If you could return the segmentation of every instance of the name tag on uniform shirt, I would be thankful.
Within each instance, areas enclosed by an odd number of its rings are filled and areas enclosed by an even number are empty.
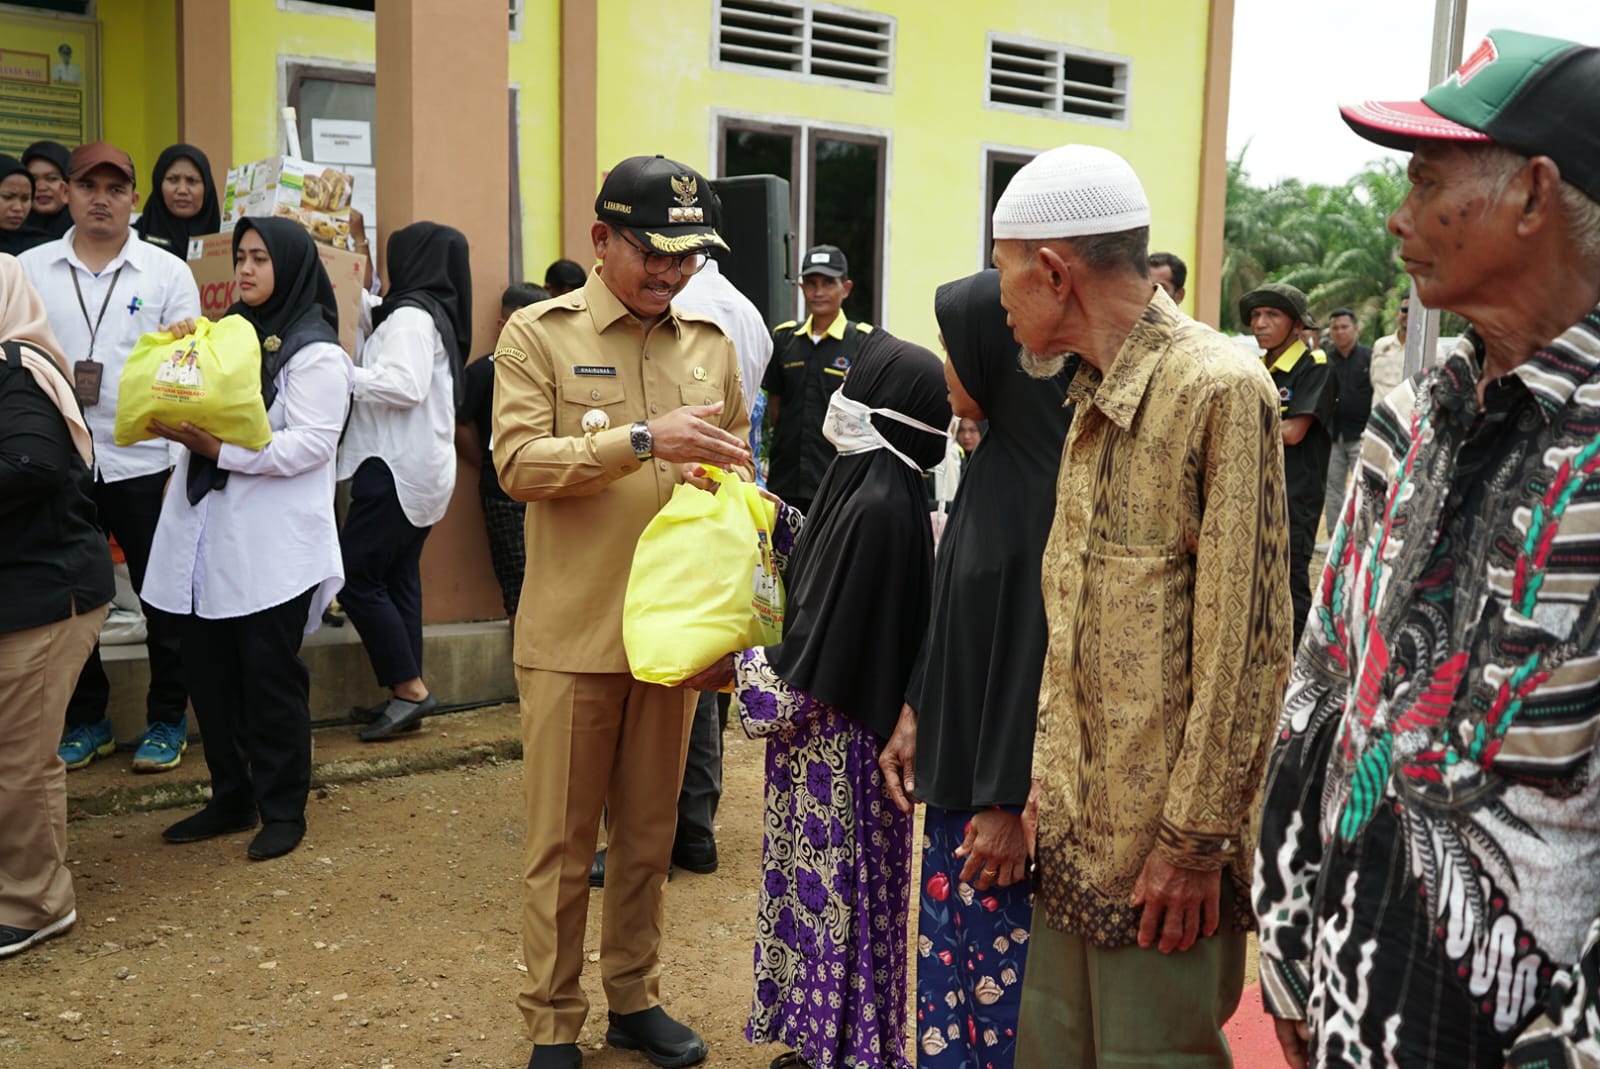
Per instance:
[[[587,376],[616,377],[617,371],[615,367],[609,366],[580,365],[573,367],[574,375]]]

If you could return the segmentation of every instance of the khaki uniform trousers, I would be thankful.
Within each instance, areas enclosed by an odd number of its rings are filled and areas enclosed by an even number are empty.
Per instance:
[[[76,907],[71,872],[67,867],[67,808],[66,769],[58,754],[67,708],[83,666],[97,640],[108,605],[56,623],[0,634],[0,726],[8,743],[0,748],[0,924],[34,931],[64,917]]]
[[[602,803],[609,803],[608,852],[600,947],[601,978],[611,1011],[635,1013],[659,1004],[659,947],[663,922],[665,885],[676,827],[677,808],[696,694],[689,690],[642,683],[625,673],[564,673],[518,667],[526,812],[522,932],[528,980],[517,1001],[535,1045],[577,1042],[590,1006],[580,986],[590,889],[587,881],[597,839]]]
[[[1169,954],[1136,945],[1111,949],[1098,947],[1080,936],[1050,929],[1041,906],[1035,906],[1020,1008],[1015,1063],[1018,1069],[1232,1069],[1234,1062],[1221,1028],[1236,1010],[1242,994],[1247,936],[1224,925],[1212,936],[1199,938],[1189,950]],[[1229,916],[1227,883],[1224,879],[1222,916]]]

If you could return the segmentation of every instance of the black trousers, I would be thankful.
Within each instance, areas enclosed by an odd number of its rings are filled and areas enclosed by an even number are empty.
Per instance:
[[[1320,513],[1290,519],[1289,562],[1290,566],[1289,583],[1293,615],[1293,652],[1297,653],[1301,638],[1312,603],[1310,567]]]
[[[303,821],[310,780],[311,746],[308,668],[298,655],[315,588],[279,605],[247,616],[220,620],[182,617],[183,667],[197,717],[213,793],[213,805],[236,815],[258,812],[262,821]]]
[[[722,792],[723,734],[731,695],[714,692],[701,692],[698,697],[692,724],[683,781],[678,801],[677,841],[713,839],[714,835],[714,820]]]
[[[413,527],[401,508],[390,469],[380,458],[369,458],[360,465],[350,483],[351,501],[340,539],[346,581],[338,600],[360,636],[381,687],[389,687],[420,677],[423,651],[420,558],[430,527]]]
[[[116,482],[95,481],[92,489],[101,528],[114,537],[124,552],[135,591],[142,591],[168,473],[161,472]],[[180,626],[175,618],[140,601],[148,624],[146,644],[150,674],[146,703],[147,723],[178,723],[184,716],[189,698],[184,684],[180,648]],[[96,723],[106,718],[111,687],[102,663],[98,642],[81,670],[65,716],[67,729]]]

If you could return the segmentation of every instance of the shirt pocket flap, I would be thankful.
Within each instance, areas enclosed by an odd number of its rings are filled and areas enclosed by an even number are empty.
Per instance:
[[[590,407],[605,406],[622,403],[627,398],[623,383],[615,376],[591,376],[568,374],[563,379],[561,385],[562,396],[565,401]]]
[[[710,405],[725,399],[723,391],[718,387],[706,381],[680,385],[680,400],[683,405]]]

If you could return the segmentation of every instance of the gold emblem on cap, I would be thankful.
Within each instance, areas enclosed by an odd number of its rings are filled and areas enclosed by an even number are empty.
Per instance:
[[[679,204],[685,207],[693,206],[698,201],[697,180],[693,174],[671,175],[670,182],[676,199]]]
[[[692,371],[693,378],[698,381],[704,381],[708,375],[702,366],[695,366]]]
[[[646,236],[651,246],[657,251],[671,255],[687,252],[710,245],[717,245],[727,249],[726,243],[716,234],[695,233],[670,237],[653,231],[647,231]]]
[[[607,429],[610,423],[609,415],[602,409],[591,409],[586,411],[581,420],[581,426],[585,434],[591,435]]]
[[[669,212],[669,223],[703,223],[704,219],[703,209],[699,207],[670,207]]]

